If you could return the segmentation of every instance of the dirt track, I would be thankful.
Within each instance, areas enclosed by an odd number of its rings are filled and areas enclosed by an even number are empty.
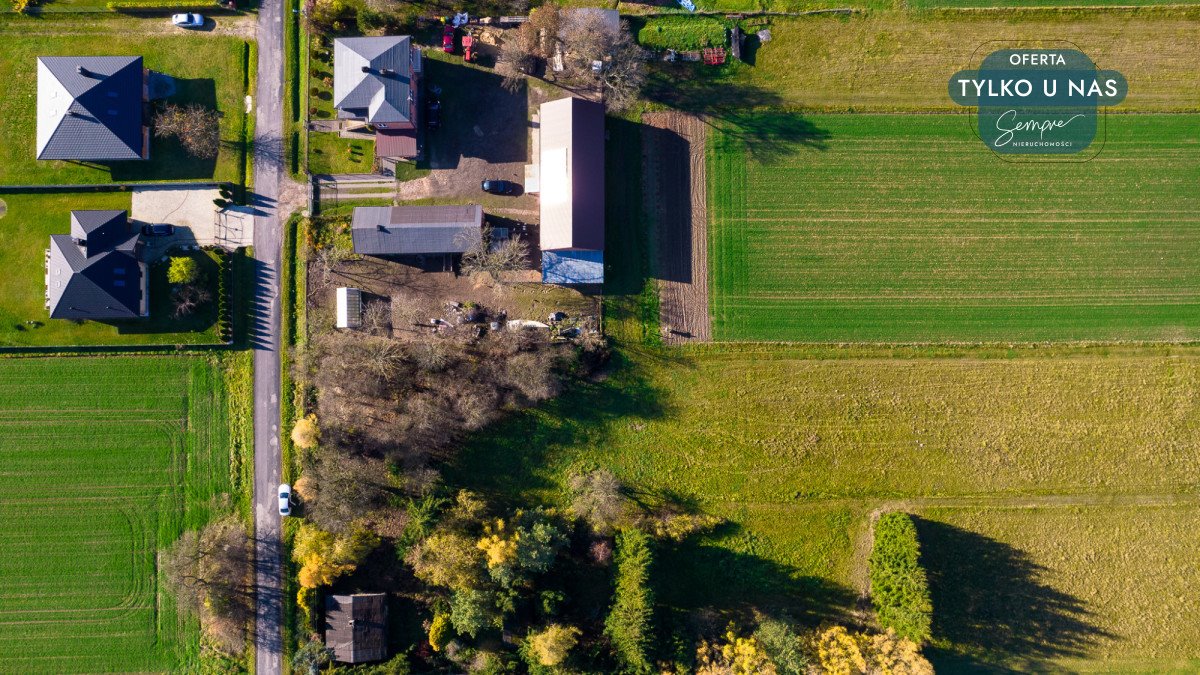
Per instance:
[[[711,340],[711,320],[709,315],[705,154],[707,127],[704,122],[693,116],[675,112],[649,113],[643,117],[643,169],[644,195],[649,197],[657,233],[657,265],[660,294],[660,318],[665,342],[674,344]]]

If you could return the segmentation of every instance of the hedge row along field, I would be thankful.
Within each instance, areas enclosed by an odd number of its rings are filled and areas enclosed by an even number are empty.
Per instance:
[[[224,385],[219,367],[204,359],[175,357],[0,359],[0,450],[5,466],[0,476],[0,548],[5,551],[0,563],[0,662],[13,673],[172,671],[192,663],[199,649],[199,626],[177,614],[169,597],[161,593],[155,574],[156,552],[174,540],[186,528],[198,527],[209,519],[217,494],[230,492],[229,446]]]
[[[880,625],[920,645],[929,640],[933,608],[931,602],[926,573],[920,562],[920,549],[916,527],[911,516],[902,512],[890,512],[881,516],[875,525],[873,546],[869,561],[869,570],[872,599]]]
[[[1200,115],[1108,115],[1104,150],[1092,161],[1033,165],[999,161],[978,141],[965,115],[758,115],[744,117],[712,136],[709,171],[711,284],[715,339],[822,342],[1067,341],[1190,341],[1200,338],[1200,148],[1195,142]]]

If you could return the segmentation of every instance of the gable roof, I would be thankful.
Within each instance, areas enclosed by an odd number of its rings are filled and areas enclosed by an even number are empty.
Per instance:
[[[540,249],[545,250],[572,249],[603,250],[605,221],[604,129],[604,110],[601,104],[577,98],[565,98],[541,104],[539,117],[540,151],[539,166],[540,188]]]
[[[72,159],[106,161],[144,159],[145,143],[143,128],[143,69],[141,57],[127,56],[69,57],[38,57],[37,130],[37,159]]]
[[[371,37],[340,38],[335,40],[334,57],[334,108],[365,118],[368,123],[383,123],[412,122],[413,96],[412,78],[414,67],[413,52],[410,36],[381,36]]]
[[[464,253],[482,240],[483,211],[480,205],[447,206],[359,207],[354,209],[351,228],[354,252],[371,255],[412,255]]]
[[[148,312],[148,299],[145,292],[146,266],[139,258],[140,236],[129,221],[125,211],[72,211],[72,235],[51,235],[46,277],[48,307],[52,318],[79,319],[122,319],[146,316]]]
[[[334,660],[345,663],[359,663],[384,659],[386,655],[385,632],[387,614],[384,594],[356,594],[352,595],[331,595],[326,598],[325,643],[334,653]]]

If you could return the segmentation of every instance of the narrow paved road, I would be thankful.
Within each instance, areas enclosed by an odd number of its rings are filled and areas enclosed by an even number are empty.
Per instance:
[[[257,33],[259,58],[255,99],[254,178],[253,204],[257,210],[253,240],[256,265],[256,298],[251,337],[254,354],[254,425],[255,479],[254,484],[257,606],[255,627],[256,675],[278,675],[282,673],[283,579],[281,525],[276,502],[277,488],[281,481],[280,422],[280,292],[281,224],[277,206],[282,175],[283,75],[283,39],[282,0],[264,0],[259,9]]]

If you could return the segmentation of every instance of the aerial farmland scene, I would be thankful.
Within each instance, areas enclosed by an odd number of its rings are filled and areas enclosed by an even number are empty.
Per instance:
[[[0,590],[0,673],[510,674],[921,675],[936,673],[1200,673],[1200,99],[1200,3],[1129,0],[14,0],[0,15],[0,231]]]

